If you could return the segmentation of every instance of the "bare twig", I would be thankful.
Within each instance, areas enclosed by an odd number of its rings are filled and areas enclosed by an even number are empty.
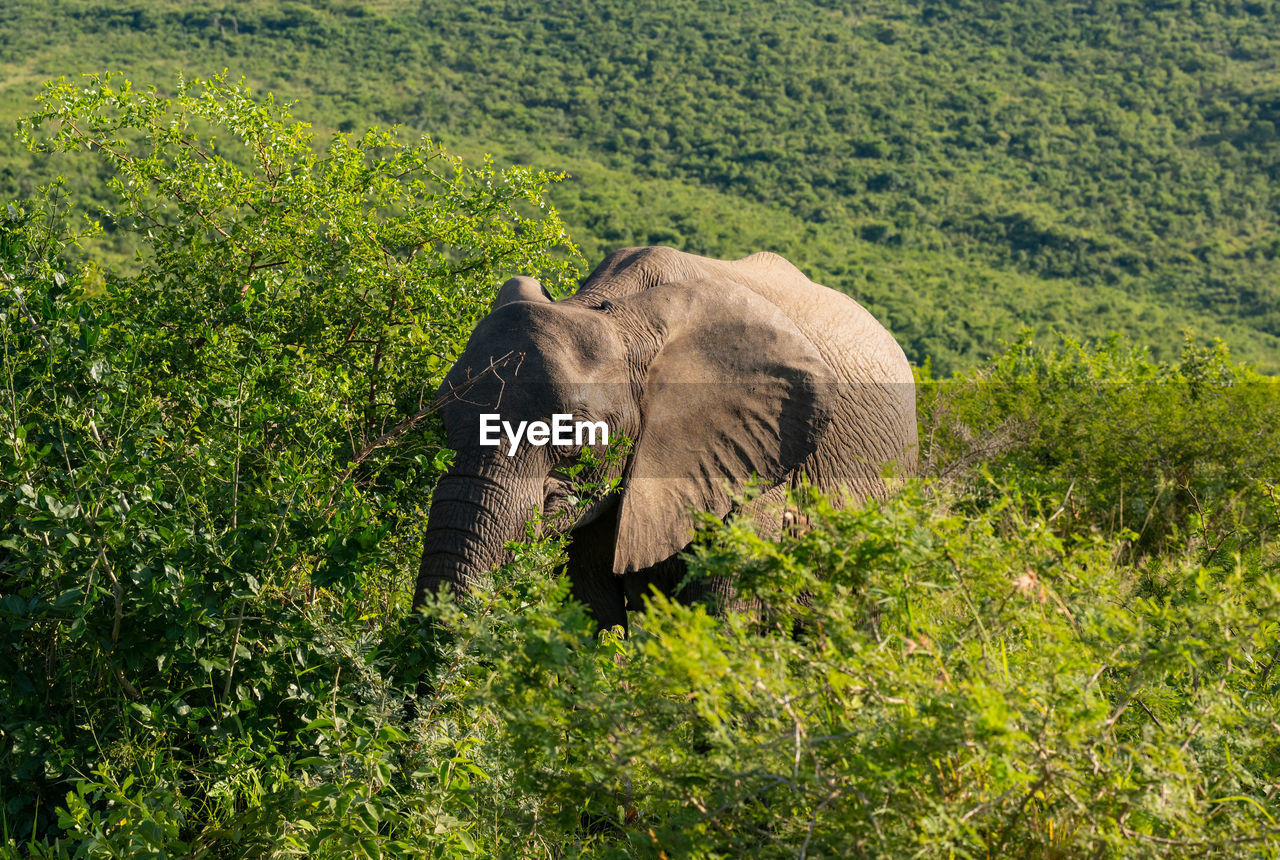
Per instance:
[[[1258,690],[1261,691],[1265,686],[1271,672],[1277,661],[1277,657],[1280,657],[1280,645],[1273,648],[1272,659],[1268,662],[1257,682]]]
[[[28,307],[25,301],[22,290],[17,284],[13,275],[9,273],[3,273],[0,277],[9,282],[14,295],[20,307],[24,313],[38,338],[39,338],[46,348],[50,347],[49,342],[45,335],[42,331],[37,320]]]
[[[1021,800],[1017,808],[1001,829],[996,845],[995,852],[998,857],[1005,841],[1024,814],[1026,805],[1048,784],[1052,773],[1046,768],[1039,779],[1033,783]]]
[[[124,675],[121,669],[112,662],[111,657],[118,643],[123,617],[123,590],[122,586],[106,558],[104,549],[99,547],[98,558],[111,582],[114,605],[114,613],[111,637],[112,644],[111,649],[106,655],[108,665],[117,681],[126,694],[132,699],[140,699],[140,694]]]
[[[410,416],[404,419],[361,448],[352,459],[338,483],[339,487],[349,480],[355,469],[375,451],[385,446],[409,430],[425,417],[437,411],[453,400],[460,399],[463,394],[490,373],[497,375],[497,371],[505,364],[512,360],[523,360],[523,353],[509,352],[501,357],[491,361],[488,367],[475,376],[456,386]],[[332,498],[325,512],[326,516],[332,510],[334,502]]]
[[[1217,841],[1172,839],[1139,832],[1121,825],[1119,829],[1128,837],[1141,839],[1162,845],[1184,848],[1193,848],[1206,850],[1228,845],[1246,844],[1260,842],[1268,842],[1280,833],[1280,828],[1269,828],[1266,833],[1262,835],[1234,837]]]
[[[1163,730],[1164,726],[1161,722],[1142,700],[1141,698],[1135,696],[1133,700],[1146,714],[1155,724],[1159,728]]]
[[[244,612],[245,600],[241,598],[231,650],[228,673],[224,684],[223,699],[225,703],[229,696],[237,658],[238,647],[240,639],[242,626],[245,617]]]
[[[1180,747],[1179,752],[1184,753],[1187,749],[1203,724],[1203,718],[1208,709],[1207,705],[1197,717],[1197,718]],[[1217,686],[1216,693],[1221,694],[1227,683],[1231,670],[1231,659],[1228,655],[1226,668],[1227,672]]]
[[[1046,520],[1046,524],[1052,522],[1065,511],[1067,504],[1070,499],[1071,494],[1074,488],[1075,481],[1072,481],[1069,486],[1065,494],[1062,502],[1058,509]]]
[[[811,841],[818,814],[829,804],[840,796],[841,790],[835,789],[816,806],[810,817],[805,839],[799,853],[800,860],[804,860],[807,856],[807,850]],[[883,837],[878,824],[873,816],[868,812],[877,833],[883,842]],[[862,799],[866,802],[865,795]]]
[[[989,801],[981,802],[958,819],[963,822],[980,813],[1001,803],[1015,791],[1017,787],[1008,789],[997,797]]]
[[[107,559],[103,548],[99,546],[99,558],[111,582],[114,605],[114,613],[111,637],[113,653],[117,645],[123,618],[123,589]]]
[[[1133,692],[1141,687],[1139,685],[1134,685],[1127,690],[1124,697],[1103,725],[1104,730],[1110,730],[1127,709],[1133,698]]]

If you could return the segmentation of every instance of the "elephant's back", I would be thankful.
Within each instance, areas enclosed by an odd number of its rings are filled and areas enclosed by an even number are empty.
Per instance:
[[[779,308],[813,343],[842,381],[851,384],[880,383],[912,383],[912,374],[904,352],[888,330],[864,307],[850,296],[812,281],[790,262],[776,254],[762,252],[734,261],[715,261],[730,269],[741,283]]]
[[[796,267],[778,254],[763,252],[732,261],[715,260],[663,247],[621,249],[610,255],[593,271],[570,301],[592,305],[620,299],[666,284],[687,283],[693,288],[721,292],[726,281],[740,285],[774,305],[800,330],[830,367],[834,380],[828,396],[838,401],[833,422],[806,469],[818,485],[832,489],[843,486],[862,496],[883,494],[884,486],[878,475],[881,464],[895,459],[903,463],[906,472],[913,472],[917,439],[913,374],[904,353],[889,331],[865,308],[849,296],[811,281]]]
[[[683,282],[700,285],[702,289],[715,290],[717,282],[730,281],[746,287],[780,309],[814,344],[841,381],[849,384],[874,382],[911,383],[912,377],[906,357],[894,338],[860,303],[840,292],[813,282],[785,258],[770,252],[760,252],[737,260],[727,261],[703,257],[667,247],[622,248],[612,253],[584,280],[571,302],[591,305],[621,299],[658,286]]]

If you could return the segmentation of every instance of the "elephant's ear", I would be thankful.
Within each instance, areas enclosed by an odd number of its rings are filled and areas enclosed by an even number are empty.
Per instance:
[[[733,494],[741,491],[753,474],[769,484],[777,484],[803,463],[815,449],[830,420],[830,398],[835,395],[831,371],[811,341],[776,306],[746,288],[732,284],[686,283],[651,289],[634,299],[640,316],[658,320],[655,328],[666,336],[646,371],[641,402],[643,424],[623,480],[613,569],[617,575],[643,569],[669,557],[687,545],[693,537],[693,511],[708,511],[722,517],[730,512]]]

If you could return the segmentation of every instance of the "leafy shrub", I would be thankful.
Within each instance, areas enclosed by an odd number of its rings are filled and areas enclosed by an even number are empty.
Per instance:
[[[24,128],[31,147],[50,152],[88,151],[104,161],[120,203],[108,216],[146,235],[140,274],[124,278],[67,263],[71,243],[54,212],[11,204],[3,229],[3,371],[6,426],[0,446],[4,643],[0,651],[0,785],[9,832],[46,833],[70,779],[90,778],[99,797],[114,774],[141,768],[194,804],[186,823],[238,813],[268,749],[321,714],[340,676],[359,684],[380,620],[407,613],[402,588],[431,481],[446,457],[439,430],[423,424],[436,386],[506,272],[536,271],[553,284],[574,270],[559,221],[541,208],[545,173],[466,166],[428,141],[410,146],[384,130],[334,138],[322,153],[288,111],[221,79],[181,84],[172,100],[109,76],[82,88],[54,83]]]
[[[922,379],[926,468],[945,481],[975,485],[1006,474],[1024,491],[1062,508],[1053,514],[1064,534],[1095,529],[1126,542],[1127,551],[1141,555],[1194,540],[1226,552],[1251,540],[1265,541],[1275,536],[1274,487],[1280,473],[1280,382],[1232,361],[1225,344],[1202,346],[1188,333],[1181,357],[1175,362],[1152,362],[1142,350],[1115,340],[1093,350],[1066,340],[1064,350],[1036,347],[1029,338],[1014,345],[987,370],[947,380]]]

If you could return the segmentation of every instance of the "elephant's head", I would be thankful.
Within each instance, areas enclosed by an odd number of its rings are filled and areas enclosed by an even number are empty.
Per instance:
[[[817,390],[830,379],[828,368],[811,343],[774,306],[745,288],[689,282],[665,284],[621,295],[583,288],[573,298],[553,302],[536,280],[518,277],[504,284],[490,314],[480,322],[441,388],[442,416],[455,460],[434,491],[415,600],[445,584],[464,591],[504,557],[505,543],[521,538],[531,515],[565,513],[552,527],[569,530],[608,516],[617,524],[612,572],[622,574],[651,566],[684,548],[692,537],[691,509],[727,515],[733,496],[753,473],[768,481],[779,482],[809,456],[828,419]],[[633,441],[631,453],[615,470],[622,483],[616,492],[581,509],[569,505],[570,485],[562,471],[580,456],[583,446],[601,441],[567,428],[561,437],[569,444],[534,444],[526,437],[514,449],[501,421],[514,430],[558,415],[589,424],[605,423],[611,441],[623,436]]]

